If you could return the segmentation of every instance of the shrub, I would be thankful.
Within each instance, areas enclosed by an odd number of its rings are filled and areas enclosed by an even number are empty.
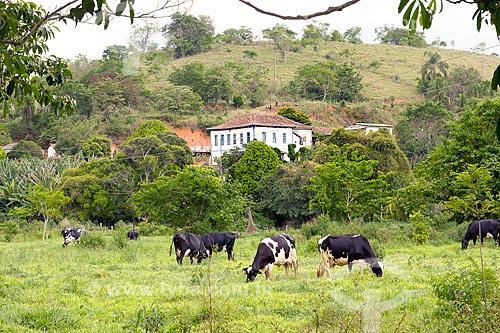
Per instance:
[[[14,221],[10,220],[9,220],[2,222],[0,225],[0,236],[1,234],[3,240],[7,242],[9,242],[18,234],[19,230],[18,224]]]
[[[412,224],[412,240],[419,244],[425,244],[429,240],[430,236],[430,229],[429,225],[430,219],[419,212],[415,212],[417,213],[410,214],[410,220]]]
[[[167,226],[153,223],[146,222],[142,222],[138,224],[137,230],[141,236],[158,236],[167,235],[171,232]]]
[[[308,239],[314,236],[320,236],[322,237],[332,233],[337,227],[337,223],[331,220],[328,216],[324,215],[320,215],[319,217],[311,222],[306,223],[301,226],[301,233]]]
[[[92,249],[101,248],[105,247],[106,243],[105,239],[104,238],[101,234],[95,233],[82,234],[79,240],[78,245],[83,247]]]

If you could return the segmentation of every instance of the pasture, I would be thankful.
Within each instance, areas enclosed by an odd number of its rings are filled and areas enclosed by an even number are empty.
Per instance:
[[[487,281],[488,315],[484,317],[480,268],[479,243],[462,252],[460,242],[449,241],[433,245],[417,245],[409,241],[388,240],[374,247],[383,253],[384,276],[378,279],[369,268],[362,271],[355,265],[350,275],[346,266],[332,268],[332,280],[316,278],[318,258],[316,244],[318,237],[305,238],[298,229],[290,232],[295,237],[299,261],[299,277],[284,277],[284,267],[274,267],[270,281],[265,281],[263,273],[252,283],[245,283],[244,268],[251,264],[259,241],[264,237],[278,233],[269,231],[254,235],[243,234],[243,238],[235,240],[235,261],[228,261],[226,253],[215,253],[211,261],[190,265],[187,259],[181,267],[176,262],[174,253],[169,257],[168,252],[172,236],[141,237],[138,241],[119,242],[122,231],[90,231],[89,235],[105,241],[93,246],[73,243],[62,249],[62,238],[56,233],[43,244],[39,239],[0,244],[0,332],[440,332],[497,329],[500,270],[499,262],[500,248],[491,240],[486,240],[483,250]]]

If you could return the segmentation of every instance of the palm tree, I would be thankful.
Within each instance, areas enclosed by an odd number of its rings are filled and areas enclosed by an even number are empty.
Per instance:
[[[439,77],[446,78],[448,73],[449,64],[441,60],[441,56],[436,52],[425,52],[425,55],[429,56],[429,58],[425,64],[423,65],[421,70],[422,80],[431,80],[435,79]]]

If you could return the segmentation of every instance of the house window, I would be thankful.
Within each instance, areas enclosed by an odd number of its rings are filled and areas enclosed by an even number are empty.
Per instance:
[[[304,137],[299,137],[299,145],[303,145],[305,140],[306,140],[306,139],[305,135]]]
[[[240,133],[240,143],[242,146],[243,142],[243,133]]]
[[[284,143],[288,142],[286,140],[286,133],[283,133],[283,143]]]
[[[233,136],[233,145],[236,145],[237,144],[237,140],[236,133],[234,133]]]
[[[266,140],[266,132],[262,132],[262,142],[264,142],[265,144]]]
[[[221,135],[221,146],[224,146],[224,143],[225,139],[224,141],[225,136],[223,135]]]
[[[250,132],[247,132],[247,140],[246,140],[248,144],[250,141]]]
[[[230,134],[227,134],[227,145],[230,145]]]
[[[218,135],[215,135],[214,138],[214,146],[218,146]]]
[[[277,133],[273,132],[272,139],[272,143],[277,143],[277,139],[276,134]]]

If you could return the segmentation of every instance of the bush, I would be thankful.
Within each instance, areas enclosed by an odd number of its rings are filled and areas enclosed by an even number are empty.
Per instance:
[[[9,242],[18,234],[19,230],[18,224],[14,221],[10,220],[9,220],[2,222],[0,225],[0,234],[2,237],[3,241],[8,242]]]
[[[410,220],[412,224],[412,240],[419,244],[425,244],[429,240],[430,236],[430,229],[429,225],[430,219],[419,212],[415,212],[417,213],[410,214]]]
[[[78,240],[78,245],[83,247],[93,249],[100,248],[104,248],[106,244],[106,242],[104,238],[101,234],[95,233],[88,233],[81,235],[79,241]]]
[[[306,223],[302,225],[300,230],[303,235],[308,239],[314,236],[320,236],[322,237],[334,233],[338,226],[336,222],[332,221],[328,216],[324,215],[320,215],[319,217],[311,222]]]
[[[160,236],[169,235],[170,231],[168,227],[164,225],[155,224],[155,223],[144,222],[140,222],[138,225],[137,230],[141,236]]]

